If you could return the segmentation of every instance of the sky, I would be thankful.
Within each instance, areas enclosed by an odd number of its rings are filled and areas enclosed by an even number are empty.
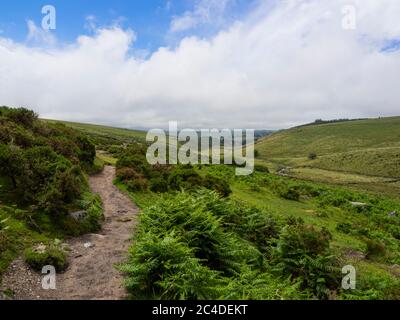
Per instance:
[[[45,118],[95,123],[133,128],[166,128],[169,121],[178,121],[180,127],[197,128],[227,128],[280,129],[321,119],[358,118],[400,115],[400,91],[398,87],[400,68],[400,1],[396,0],[116,0],[77,0],[71,1],[3,0],[0,4],[0,105],[31,108]],[[55,30],[42,29],[42,20],[47,16],[41,12],[44,4],[55,7]]]

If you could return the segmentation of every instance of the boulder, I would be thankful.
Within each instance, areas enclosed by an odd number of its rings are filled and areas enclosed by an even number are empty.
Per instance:
[[[77,211],[75,212],[69,213],[70,218],[71,217],[78,222],[79,222],[83,221],[86,217],[87,216],[87,212],[85,211]]]
[[[397,212],[395,211],[393,211],[388,214],[390,217],[396,217],[397,216]]]
[[[84,247],[87,249],[94,247],[94,245],[90,242],[86,242],[85,244],[84,242]]]
[[[355,207],[359,207],[364,208],[371,206],[370,205],[365,203],[359,202],[350,202],[351,205]]]

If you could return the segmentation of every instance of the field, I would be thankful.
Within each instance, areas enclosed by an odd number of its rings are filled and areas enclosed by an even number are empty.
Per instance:
[[[367,120],[348,121],[333,123],[308,125],[294,128],[276,133],[259,141],[256,146],[259,153],[258,161],[266,164],[278,171],[286,167],[287,174],[291,176],[309,180],[349,186],[353,188],[396,196],[400,194],[399,184],[400,176],[400,117],[393,117]]]

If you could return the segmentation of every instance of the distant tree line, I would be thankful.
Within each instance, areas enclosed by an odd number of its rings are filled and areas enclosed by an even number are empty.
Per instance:
[[[298,126],[299,127],[303,127],[307,126],[318,125],[334,123],[347,122],[352,121],[367,120],[367,118],[359,118],[353,119],[343,118],[339,118],[341,119],[324,120],[320,119],[316,119],[314,122]]]

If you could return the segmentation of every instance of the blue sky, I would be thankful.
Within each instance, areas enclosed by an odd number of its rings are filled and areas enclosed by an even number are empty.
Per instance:
[[[32,108],[43,117],[137,128],[167,127],[168,121],[178,121],[182,126],[194,128],[227,127],[234,128],[278,129],[309,122],[316,119],[355,118],[399,115],[400,95],[398,88],[398,78],[400,67],[400,0],[352,0],[355,10],[343,10],[349,1],[342,0],[126,0],[0,0],[0,105]],[[57,29],[50,34],[41,29],[42,10],[43,5],[54,5],[57,11]],[[354,21],[354,29],[345,28],[343,21]]]
[[[0,33],[2,37],[10,38],[18,42],[23,42],[26,38],[28,30],[27,25],[28,20],[34,21],[37,26],[41,25],[42,18],[41,9],[44,5],[53,5],[57,11],[57,29],[52,32],[58,40],[64,43],[73,42],[77,36],[91,33],[87,28],[87,17],[95,17],[93,21],[97,27],[107,27],[117,22],[124,29],[130,28],[135,31],[137,38],[134,48],[154,51],[159,47],[173,44],[183,37],[189,35],[210,36],[219,30],[222,26],[211,23],[178,33],[172,37],[169,31],[173,18],[181,16],[188,12],[193,11],[200,0],[88,0],[75,0],[71,1],[59,0],[42,1],[38,0],[25,0],[11,1],[1,0],[0,5]],[[241,17],[253,7],[257,1],[253,0],[229,0],[229,4],[223,13],[226,24]]]

